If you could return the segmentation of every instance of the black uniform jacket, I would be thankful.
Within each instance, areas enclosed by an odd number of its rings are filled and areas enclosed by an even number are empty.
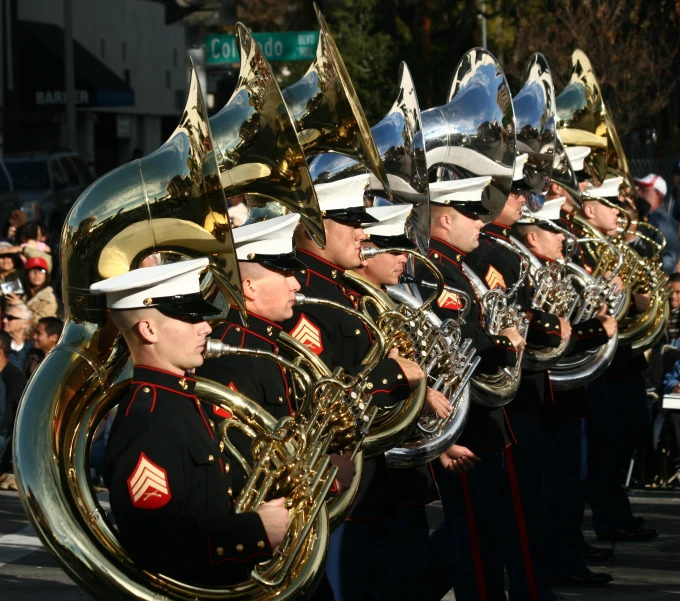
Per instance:
[[[497,239],[510,243],[508,227],[493,222],[484,227],[487,236],[481,239],[479,247],[470,254],[466,262],[491,290],[498,287],[505,289],[510,288],[518,281],[520,273],[520,261],[518,255],[493,241]],[[517,302],[526,313],[529,320],[529,328],[527,334],[527,344],[543,347],[557,347],[561,342],[559,320],[549,313],[531,309],[532,290],[527,279],[517,292]],[[523,369],[520,386],[514,399],[507,407],[508,415],[540,415],[545,402],[552,402],[551,391],[546,372],[533,372]]]
[[[499,367],[514,366],[517,358],[516,351],[507,337],[487,335],[482,325],[482,315],[479,302],[470,284],[461,269],[461,262],[467,257],[463,252],[440,239],[431,237],[428,257],[437,264],[447,284],[467,293],[471,298],[472,306],[462,327],[463,338],[471,338],[481,360],[478,368],[481,372],[495,373]],[[472,403],[467,422],[458,444],[469,447],[474,451],[479,450],[501,449],[511,442],[512,438],[503,407],[492,409]],[[457,318],[459,309],[463,306],[460,300],[454,293],[445,291],[433,306],[435,313],[442,319]],[[424,266],[418,265],[415,274],[418,281],[430,281],[433,277]],[[420,292],[424,299],[432,294],[432,288],[421,287]]]
[[[197,369],[197,375],[216,381],[246,396],[259,404],[277,420],[293,414],[291,395],[283,368],[280,364],[266,357],[258,357],[243,355],[232,354],[217,358],[206,359],[203,365]],[[282,326],[248,311],[248,327],[242,326],[238,310],[231,310],[227,321],[214,330],[211,336],[231,346],[278,353],[277,339],[282,330]],[[249,463],[251,458],[250,450],[252,441],[238,430],[232,429],[229,433],[230,440]],[[233,487],[234,491],[240,491],[245,481],[245,475],[236,463],[232,468]],[[221,409],[211,405],[205,405],[204,409],[216,423],[229,416]]]
[[[138,567],[190,582],[217,584],[229,584],[246,580],[255,565],[271,557],[272,551],[262,522],[257,513],[231,514],[230,510],[233,493],[229,457],[223,453],[200,402],[194,394],[195,380],[148,367],[136,366],[129,392],[119,406],[108,443],[103,472],[110,494],[110,502],[123,545]]]
[[[563,421],[587,417],[590,411],[587,391],[585,386],[562,391],[553,390],[552,401],[545,403],[543,410],[542,421]],[[585,351],[608,343],[608,337],[599,319],[594,318],[577,324],[572,324],[572,334],[568,355],[575,355]],[[552,260],[539,255],[535,255],[546,265],[550,264]]]
[[[371,337],[361,321],[343,311],[318,305],[303,305],[296,308],[293,318],[284,323],[284,330],[318,354],[331,369],[341,365],[348,373],[356,374],[362,369],[361,362],[370,347]],[[365,460],[362,479],[356,504],[349,519],[364,520],[381,519],[397,514],[384,455]],[[301,285],[300,292],[306,296],[332,300],[352,309],[356,308],[360,295],[344,287],[341,279],[342,269],[302,250],[298,250],[298,256],[309,268],[295,274]],[[375,406],[390,406],[408,397],[410,393],[408,382],[397,362],[392,359],[385,359],[370,373],[368,386]]]

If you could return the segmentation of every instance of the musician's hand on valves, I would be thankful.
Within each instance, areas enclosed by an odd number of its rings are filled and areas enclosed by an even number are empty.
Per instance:
[[[426,397],[423,409],[423,413],[427,414],[436,413],[437,416],[443,419],[447,417],[451,412],[451,406],[446,396],[440,392],[428,387],[427,390]]]
[[[604,314],[598,314],[597,319],[599,320],[609,339],[613,337],[617,330],[618,326],[616,319],[614,317]]]
[[[452,445],[447,451],[440,456],[440,463],[447,471],[459,475],[473,468],[475,464],[481,460],[469,448],[459,445]]]
[[[572,328],[570,323],[566,320],[559,318],[561,337],[562,340],[568,340],[571,336],[572,332]]]
[[[399,365],[404,375],[407,379],[411,389],[415,389],[420,381],[425,375],[420,366],[416,363],[410,360],[405,359],[399,356],[397,348],[392,348],[386,357],[396,360]]]
[[[649,294],[645,294],[635,293],[634,296],[634,305],[636,310],[640,312],[646,311],[650,304],[650,299]]]
[[[290,524],[291,517],[289,511],[285,506],[285,498],[282,497],[260,505],[256,511],[259,515],[261,519],[270,543],[273,548],[277,547],[282,542]]]
[[[332,454],[330,456],[331,463],[338,468],[336,479],[338,490],[341,493],[349,489],[351,485],[356,472],[354,461],[348,455]]]
[[[507,337],[510,340],[514,347],[518,352],[524,350],[526,343],[525,339],[521,335],[517,329],[513,327],[509,328],[506,328],[499,332],[499,335]]]
[[[620,290],[619,291],[624,289],[623,281],[619,275],[615,276],[610,280],[610,284],[615,284],[616,286],[616,290]],[[606,271],[605,273],[605,277],[610,277],[611,273],[611,271]]]

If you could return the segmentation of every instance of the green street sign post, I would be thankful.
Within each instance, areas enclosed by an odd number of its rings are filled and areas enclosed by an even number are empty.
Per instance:
[[[318,31],[299,31],[295,32],[254,33],[253,37],[260,45],[267,60],[276,61],[312,60],[315,54],[318,41]],[[239,62],[238,46],[235,34],[211,34],[206,37],[206,65],[213,65],[228,64]]]

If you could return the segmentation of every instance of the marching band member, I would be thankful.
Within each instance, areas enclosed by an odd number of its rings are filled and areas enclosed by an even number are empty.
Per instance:
[[[432,462],[446,517],[446,528],[450,554],[450,572],[456,597],[459,601],[483,598],[505,598],[504,566],[509,574],[511,596],[527,598],[537,587],[531,566],[525,561],[521,541],[526,540],[525,518],[520,504],[513,501],[513,491],[518,490],[515,472],[504,470],[504,463],[512,459],[510,449],[513,437],[504,409],[484,407],[472,402],[467,423],[457,444],[471,450],[464,455],[474,469],[453,474],[444,470],[438,462]],[[431,234],[429,256],[440,268],[447,284],[468,293],[472,301],[472,307],[462,327],[463,336],[472,339],[481,361],[478,370],[494,374],[500,367],[516,365],[518,349],[524,349],[525,341],[515,328],[507,328],[495,336],[487,335],[482,326],[480,302],[461,268],[462,263],[479,245],[479,234],[483,226],[480,216],[488,213],[481,201],[483,190],[492,181],[490,177],[430,183],[431,205]],[[462,304],[456,295],[447,291],[437,301],[435,311],[443,319],[456,316]],[[432,599],[439,599],[449,587],[432,591]],[[416,268],[416,277],[420,280],[428,277],[423,269]],[[428,294],[424,287],[421,294]]]
[[[244,225],[233,230],[233,237],[240,271],[247,314],[247,326],[243,325],[238,310],[231,311],[226,322],[213,331],[212,337],[232,346],[278,353],[277,339],[282,330],[282,322],[292,317],[296,292],[301,288],[294,274],[306,267],[296,256],[293,238],[300,216],[296,214],[288,214],[258,222]],[[256,401],[276,419],[294,415],[296,410],[284,369],[281,365],[267,358],[236,354],[206,360],[196,373],[223,384]],[[339,469],[334,492],[342,492],[350,487],[355,473],[354,463],[347,457],[333,453],[331,460]],[[233,440],[245,458],[250,457],[250,440],[237,431],[232,434]],[[334,599],[328,581],[325,577],[313,595],[314,600]],[[234,465],[234,491],[239,490],[246,478],[238,466]],[[222,409],[212,406],[216,418],[227,418]]]
[[[369,592],[378,599],[405,599],[405,589],[394,575],[394,548],[384,519],[397,514],[384,455],[366,459],[356,503],[348,519],[332,536],[327,567],[327,573],[338,601],[355,601]],[[295,238],[299,257],[308,268],[296,273],[303,295],[333,300],[353,310],[358,306],[359,295],[345,287],[341,278],[343,271],[361,267],[361,242],[366,238],[361,225],[375,221],[364,209],[364,193],[369,181],[369,175],[359,175],[336,182],[315,185],[322,212],[327,244],[321,250],[301,227],[297,229]],[[358,373],[372,340],[361,321],[345,312],[318,305],[294,307],[294,316],[283,325],[290,334],[317,354],[332,369],[340,365],[351,373]],[[391,406],[406,398],[424,375],[418,364],[399,357],[396,349],[392,349],[371,373],[367,384],[376,406]]]
[[[588,473],[586,489],[586,498],[593,511],[593,526],[599,540],[639,541],[648,540],[659,535],[655,529],[645,528],[643,522],[633,516],[631,505],[624,487],[623,474],[636,447],[644,443],[651,426],[651,418],[647,402],[646,387],[642,372],[647,367],[643,356],[633,356],[631,345],[619,343],[616,355],[610,366],[603,376],[588,385],[589,396],[592,402],[592,413],[587,422],[588,458]],[[608,235],[616,234],[618,211],[598,200],[602,198],[615,203],[618,199],[622,177],[612,177],[604,181],[599,188],[589,183],[584,189],[582,214],[591,225]],[[629,311],[644,311],[649,303],[648,295],[634,294],[634,300]],[[595,264],[595,257],[589,260]]]
[[[565,391],[553,391],[553,402],[545,404],[541,422],[543,459],[542,464],[543,489],[542,500],[545,511],[544,539],[546,576],[554,584],[584,586],[601,586],[613,580],[610,574],[592,572],[586,567],[583,549],[583,536],[581,530],[583,514],[582,451],[582,420],[589,412],[587,391],[585,385]],[[526,215],[516,223],[512,232],[533,254],[547,265],[563,258],[564,234],[544,223]],[[594,318],[572,326],[573,341],[568,354],[575,354],[605,344],[615,333],[618,325],[613,317],[602,314]],[[550,220],[561,226],[561,208],[567,199],[563,197],[546,201],[542,209],[534,216]]]
[[[540,450],[541,444],[540,417],[545,403],[552,403],[552,393],[546,371],[529,372],[523,369],[521,382],[515,397],[506,409],[517,444],[507,452],[511,456],[506,463],[507,469],[516,471],[519,488],[517,496],[521,501],[528,531],[528,539],[522,547],[525,564],[535,572],[538,591],[534,592],[535,598],[550,599],[555,597],[547,586],[542,571],[543,554],[537,549],[541,539],[541,481]],[[526,203],[526,195],[531,191],[524,178],[524,168],[527,158],[527,154],[521,154],[517,157],[510,195],[499,216],[485,227],[486,238],[468,258],[468,264],[486,283],[489,289],[499,288],[506,289],[516,284],[520,274],[520,260],[517,254],[496,241],[500,240],[509,244],[511,227],[520,219]],[[571,325],[563,319],[532,307],[532,290],[528,280],[517,291],[517,302],[529,318],[529,329],[527,335],[527,343],[543,347],[557,347],[571,336]]]
[[[208,259],[196,259],[135,270],[91,285],[92,293],[105,293],[111,317],[126,341],[135,365],[134,376],[128,393],[121,402],[110,434],[103,471],[122,544],[138,567],[189,582],[205,584],[228,584],[244,581],[257,563],[267,560],[283,539],[290,519],[282,498],[264,504],[254,512],[230,515],[231,491],[230,457],[225,454],[209,424],[209,418],[194,393],[195,381],[185,373],[202,365],[205,340],[211,330],[204,318],[219,314],[219,309],[204,300],[200,294],[199,275],[208,265]]]
[[[399,552],[400,570],[404,583],[408,588],[408,599],[418,599],[427,585],[426,579],[429,530],[425,506],[439,498],[434,481],[431,464],[426,464],[413,468],[390,468],[390,478],[399,515],[385,520]],[[378,221],[363,226],[367,239],[361,244],[365,248],[416,248],[405,234],[406,221],[411,211],[411,205],[387,205],[368,208],[367,212]],[[407,262],[406,254],[380,254],[367,260],[355,273],[378,288],[398,284]],[[428,387],[425,411],[434,412],[441,418],[445,418],[452,412],[447,398],[441,393]],[[447,468],[452,462],[456,468],[465,465],[463,457],[474,457],[473,453],[464,447],[455,446],[442,457],[442,464]]]

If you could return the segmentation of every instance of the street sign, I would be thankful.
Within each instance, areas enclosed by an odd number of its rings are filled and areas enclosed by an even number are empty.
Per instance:
[[[312,60],[315,54],[318,41],[318,31],[299,31],[293,32],[254,33],[253,37],[260,45],[267,60],[274,61]],[[211,34],[206,37],[206,64],[214,65],[239,62],[238,46],[235,34]]]

